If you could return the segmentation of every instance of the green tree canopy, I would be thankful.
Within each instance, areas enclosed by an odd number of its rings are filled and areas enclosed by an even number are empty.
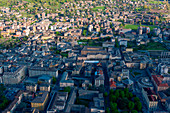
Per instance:
[[[120,109],[127,109],[129,101],[127,98],[123,98],[118,100],[118,105]]]
[[[114,94],[112,93],[114,92],[112,88],[110,91],[110,94]]]
[[[69,87],[65,87],[64,90],[64,92],[66,92],[70,93],[71,91],[71,87],[67,86]]]
[[[133,95],[130,91],[128,94],[128,98],[132,98],[133,96]]]
[[[60,34],[60,32],[58,31],[56,31],[56,35],[59,36]]]
[[[136,104],[137,110],[140,111],[141,111],[142,107],[142,104],[139,100]]]
[[[110,107],[112,111],[118,110],[117,109],[117,103],[114,103],[110,102]]]
[[[104,94],[104,97],[107,97],[108,95],[108,93],[106,91]]]
[[[135,110],[132,110],[131,113],[139,113]]]
[[[87,30],[83,30],[83,31],[82,35],[85,36],[86,36]]]
[[[116,90],[115,93],[116,98],[119,98],[119,90]]]
[[[106,113],[110,113],[110,110],[108,106],[106,109]]]
[[[119,47],[119,43],[117,37],[115,40],[115,47],[119,48],[117,47]]]
[[[120,97],[123,98],[125,97],[124,91],[120,91]]]
[[[135,105],[134,102],[130,101],[128,105],[128,107],[131,111],[133,109]]]
[[[111,93],[109,97],[110,101],[115,102],[116,102],[116,96],[112,94]]]
[[[141,100],[137,97],[134,97],[134,102],[139,102]]]
[[[53,76],[52,79],[52,83],[55,84],[57,80],[56,77]]]

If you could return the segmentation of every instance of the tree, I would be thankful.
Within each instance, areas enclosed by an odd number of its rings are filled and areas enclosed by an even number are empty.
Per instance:
[[[88,85],[88,90],[91,90],[92,88],[92,86],[90,85]]]
[[[147,5],[144,5],[144,9],[147,9]]]
[[[113,95],[111,102],[112,100],[112,102],[116,102],[117,99],[116,96]]]
[[[106,40],[110,41],[111,39],[111,37],[106,37]]]
[[[131,111],[133,109],[135,105],[134,102],[130,101],[128,105],[128,107]]]
[[[141,101],[140,103],[139,100],[136,104],[137,110],[140,111],[141,111],[142,107]]]
[[[1,96],[1,99],[2,103],[0,105],[0,109],[2,109],[2,110],[6,108],[6,107],[9,103],[9,101],[5,96]]]
[[[51,26],[49,26],[49,29],[51,29]]]
[[[115,94],[116,98],[119,98],[119,90],[116,90]]]
[[[87,30],[83,30],[83,36],[86,36]]]
[[[98,38],[101,34],[101,31],[98,31],[100,32],[97,34]]]
[[[27,41],[28,39],[28,37],[26,35],[23,39],[23,41]]]
[[[134,102],[139,102],[141,100],[137,97],[134,97]]]
[[[106,113],[110,113],[110,110],[108,106],[106,109]]]
[[[155,25],[154,21],[153,23],[152,21],[152,25]]]
[[[150,33],[148,33],[148,38],[151,38],[152,36],[152,34]]]
[[[118,110],[117,109],[117,103],[114,103],[110,102],[110,107],[112,111]]]
[[[117,103],[113,103],[114,107],[117,108]]]
[[[5,87],[4,84],[0,84],[0,92],[2,92],[7,89]]]
[[[112,112],[114,113],[120,113],[117,109]]]
[[[150,9],[148,10],[151,10],[152,6],[150,4],[148,8]]]
[[[89,46],[92,46],[96,43],[92,40],[91,40],[88,42]]]
[[[55,53],[56,54],[60,54],[60,50],[56,50]]]
[[[129,98],[132,98],[133,96],[133,95],[130,91],[128,94]]]
[[[114,92],[112,88],[110,91],[110,94],[114,94],[112,93]]]
[[[139,113],[135,110],[132,110],[131,113]]]
[[[52,83],[55,84],[57,80],[53,75],[52,79]]]
[[[129,89],[127,88],[124,89],[125,97],[129,98]]]
[[[65,87],[64,90],[64,92],[66,92],[70,93],[71,91],[71,87],[67,86],[69,87]]]
[[[129,89],[128,88],[124,88],[124,92],[127,93],[129,92]]]
[[[122,25],[124,26],[125,25],[124,22],[124,18],[122,21]]]
[[[128,105],[129,101],[127,98],[123,98],[122,100],[121,97],[118,101],[118,105],[120,109],[126,109]]]
[[[121,24],[120,27],[123,27],[123,24]]]
[[[122,99],[123,98],[125,97],[124,91],[120,91],[120,95]]]
[[[110,94],[109,98],[111,102],[116,102],[116,96],[112,94]]]
[[[110,22],[110,28],[114,27],[113,26],[112,22]]]
[[[104,94],[104,97],[107,97],[108,95],[108,93],[106,91]]]
[[[59,36],[60,34],[60,32],[58,31],[56,31],[56,35]]]
[[[118,39],[116,37],[115,42],[115,47],[119,47]]]

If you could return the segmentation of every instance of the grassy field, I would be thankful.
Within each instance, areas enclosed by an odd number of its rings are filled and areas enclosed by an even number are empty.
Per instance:
[[[150,1],[147,3],[158,4],[163,4],[163,2],[161,1]]]
[[[167,50],[161,43],[155,42],[151,42],[146,45],[143,45],[137,46],[135,42],[128,42],[128,46],[129,48],[133,48],[135,50],[133,51],[138,50]]]
[[[21,15],[22,13],[22,17],[31,17],[35,15],[31,14],[30,14],[26,12],[22,12]]]
[[[140,25],[138,25],[126,24],[124,28],[127,29],[137,30]],[[142,25],[140,26],[145,26],[150,28],[150,30],[154,30],[152,29],[157,28],[157,26],[154,26],[150,25],[152,26],[148,25]]]
[[[145,46],[146,51],[147,50],[167,50],[161,43],[151,42],[150,43],[149,42],[147,46]]]
[[[106,8],[103,6],[98,6],[94,8],[91,9],[94,11],[98,11],[96,10],[100,9],[104,10]]]
[[[134,10],[139,11],[140,11],[144,8],[138,7]]]

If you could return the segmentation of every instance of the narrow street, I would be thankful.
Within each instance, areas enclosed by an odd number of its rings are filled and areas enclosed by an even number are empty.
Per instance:
[[[105,88],[105,92],[107,92],[109,94],[110,88],[109,80],[109,76],[107,72],[107,61],[103,62],[102,63],[103,72],[105,77],[105,83],[104,81],[105,85],[104,83]],[[109,102],[110,104],[109,97],[109,96],[106,98],[105,99],[105,103],[107,100],[107,104],[105,104],[105,108],[109,107]]]

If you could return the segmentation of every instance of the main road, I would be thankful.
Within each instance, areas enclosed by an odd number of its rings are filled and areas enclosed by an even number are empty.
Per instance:
[[[103,72],[105,79],[104,83],[105,91],[106,92],[109,94],[110,88],[109,80],[109,76],[107,70],[107,61],[104,60],[100,62],[102,63]],[[109,107],[109,102],[110,104],[109,97],[108,95],[105,99],[105,103],[107,100],[107,104],[105,104],[105,108]]]

